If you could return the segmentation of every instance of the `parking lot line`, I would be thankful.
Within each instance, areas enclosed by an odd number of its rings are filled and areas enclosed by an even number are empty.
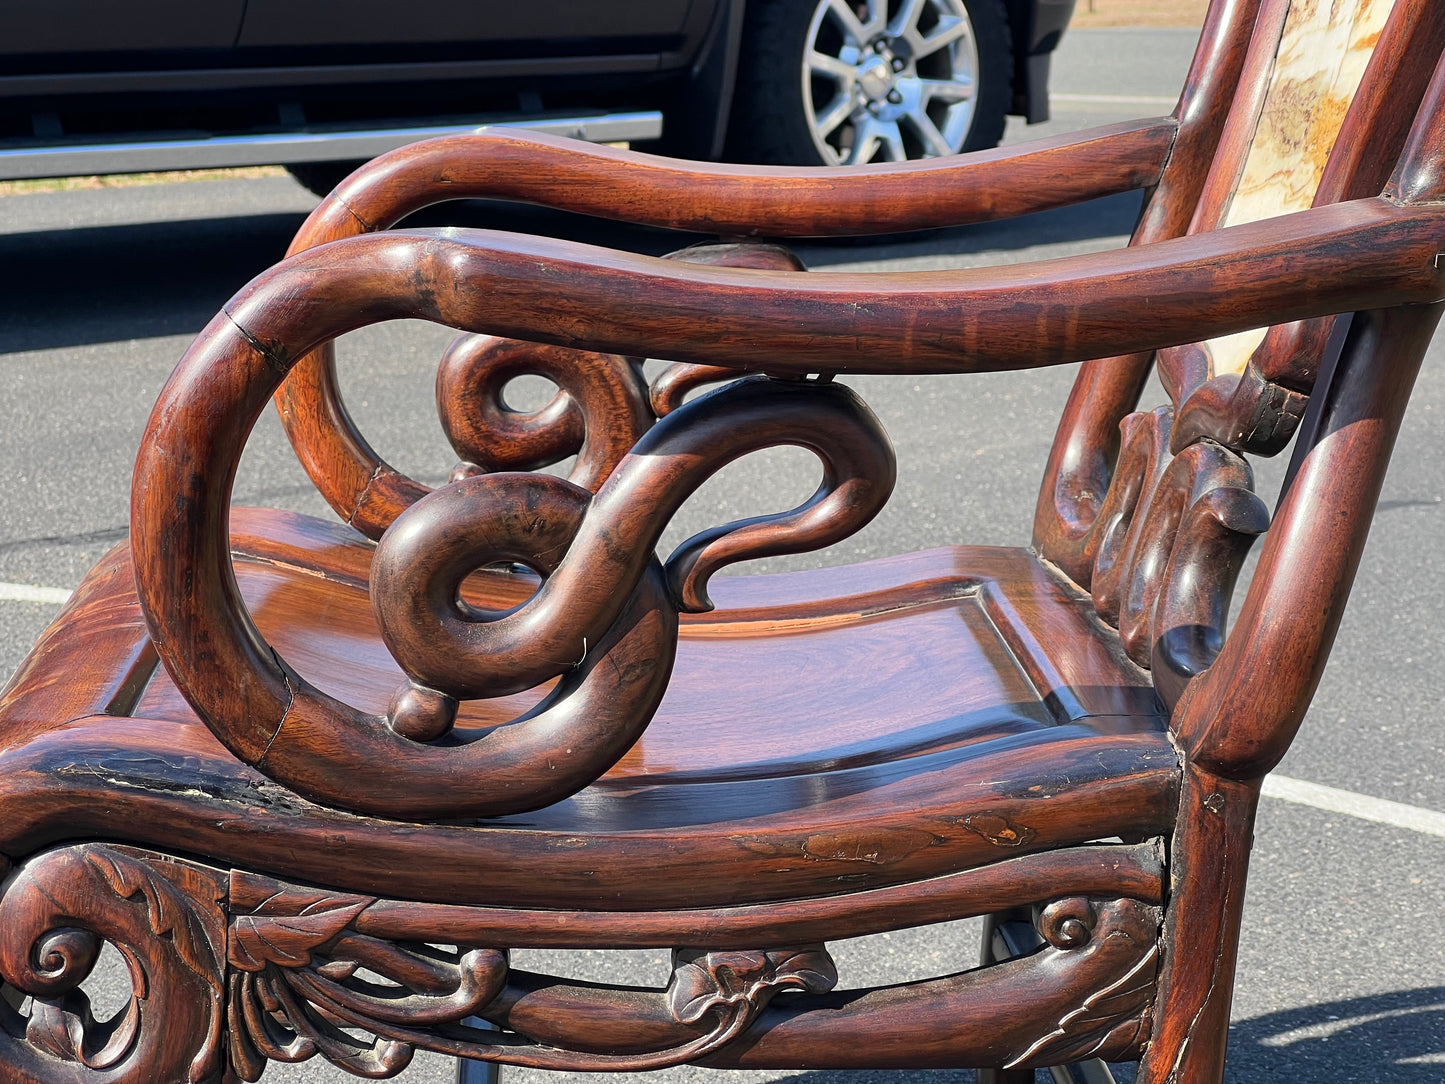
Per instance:
[[[66,589],[0,582],[0,600],[60,604],[66,602],[72,593]]]
[[[1262,796],[1308,806],[1322,810],[1445,838],[1445,813],[1435,811],[1279,775],[1270,775],[1263,781]]]

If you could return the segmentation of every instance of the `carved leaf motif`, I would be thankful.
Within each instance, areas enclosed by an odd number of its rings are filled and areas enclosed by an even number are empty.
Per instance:
[[[145,900],[151,931],[155,936],[169,935],[178,956],[189,969],[204,980],[218,1002],[223,994],[221,969],[209,937],[192,907],[177,888],[150,866],[110,848],[98,848],[86,853],[87,860],[102,876],[119,897],[132,900],[139,893]],[[147,997],[147,990],[139,989],[136,996]]]
[[[680,1023],[698,1024],[710,1013],[743,1006],[749,1016],[759,1011],[776,991],[791,988],[818,993],[830,990],[837,980],[836,967],[824,948],[816,946],[802,949],[761,952],[680,953],[668,995],[669,1010]]]
[[[26,1031],[26,1039],[38,1049],[62,1061],[73,1062],[81,1061],[84,1042],[85,1019],[55,1003],[37,1000],[33,1005]]]
[[[228,954],[231,963],[241,970],[258,972],[269,962],[285,967],[305,967],[311,963],[311,952],[339,934],[364,910],[375,901],[369,897],[326,893],[271,882],[275,889],[250,914],[237,916],[232,923]]]
[[[785,989],[797,989],[811,993],[825,993],[836,985],[838,977],[835,964],[826,950],[820,946],[799,950],[768,954],[773,961],[774,977],[772,984],[775,992]]]
[[[1048,1064],[1065,1064],[1092,1057],[1123,1024],[1138,1027],[1140,1018],[1153,1001],[1158,955],[1156,947],[1149,950],[1129,971],[1113,983],[1089,995],[1080,1006],[1064,1016],[1054,1030],[1044,1035],[1006,1065],[1010,1069],[1033,1061]]]
[[[48,1057],[67,1081],[94,1074],[136,1080],[149,1071],[155,1079],[201,1081],[214,1079],[222,1069],[221,1033],[223,998],[220,946],[223,928],[218,905],[222,885],[215,871],[127,848],[90,844],[48,851],[31,859],[8,881],[0,901],[0,925],[9,940],[0,945],[6,978],[33,998],[25,1025],[25,1042]],[[118,945],[130,964],[131,994],[121,1013],[104,1023],[96,1022],[87,996],[78,988],[93,968],[102,941]],[[0,1036],[4,1046],[18,1039],[13,1020]],[[3,1050],[0,1063],[15,1064]]]
[[[36,1047],[63,1061],[78,1062],[93,1070],[102,1071],[118,1065],[132,1050],[139,1036],[140,1014],[134,997],[111,1029],[108,1041],[98,1049],[89,1049],[85,1037],[97,1028],[88,1000],[83,993],[74,992],[58,1002],[34,1001],[26,1031],[26,1039]]]

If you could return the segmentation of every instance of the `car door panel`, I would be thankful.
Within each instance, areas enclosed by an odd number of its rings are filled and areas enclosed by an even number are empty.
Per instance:
[[[235,43],[245,7],[244,0],[25,0],[0,0],[0,55],[110,53],[132,51],[229,48]]]
[[[447,44],[559,39],[590,39],[596,42],[677,34],[683,30],[691,0],[534,0],[522,3],[512,0],[366,0],[249,0],[239,44],[244,48],[318,45]],[[586,52],[606,51],[604,45]]]

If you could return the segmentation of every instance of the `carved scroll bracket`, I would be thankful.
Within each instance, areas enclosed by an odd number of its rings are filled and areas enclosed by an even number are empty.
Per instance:
[[[222,1073],[224,923],[221,908],[226,883],[219,872],[123,847],[89,844],[50,851],[22,864],[6,884],[0,900],[0,974],[10,991],[31,998],[28,1014],[19,1012],[20,997],[0,997],[0,1061],[7,1084],[69,1084],[90,1078],[110,1084],[153,1084],[158,1081],[211,1082]],[[126,1006],[108,1021],[98,1021],[81,986],[93,970],[105,941],[120,951],[129,972],[132,990]]]
[[[751,378],[719,390],[660,423],[626,455],[594,496],[549,476],[501,474],[464,478],[430,495],[402,514],[383,537],[372,566],[372,598],[382,636],[411,681],[395,699],[388,722],[398,733],[431,741],[447,731],[458,700],[515,693],[572,671],[594,654],[629,648],[615,631],[628,606],[646,613],[710,609],[705,583],[717,569],[740,559],[815,549],[851,534],[874,516],[890,494],[896,469],[886,433],[861,400],[843,386]],[[726,463],[761,447],[796,444],[816,452],[825,468],[818,493],[793,511],[720,526],[684,542],[663,569],[652,556],[662,531],[688,495]],[[619,656],[612,666],[591,669],[592,681],[564,681],[543,706],[544,713],[570,699],[595,715],[605,701],[626,724],[625,741],[608,743],[613,758],[631,744],[656,707],[657,683],[619,688],[614,678],[635,668],[637,660]],[[534,597],[505,615],[476,613],[459,601],[460,584],[473,569],[498,561],[524,562],[545,578]],[[670,642],[630,647],[670,661]],[[593,777],[612,763],[592,762],[581,770]],[[669,639],[676,635],[669,621],[657,633]]]
[[[233,1066],[247,1080],[257,1079],[268,1057],[295,1062],[317,1055],[372,1077],[399,1073],[416,1049],[554,1070],[648,1070],[688,1062],[718,1065],[791,1067],[857,1060],[858,1052],[845,1041],[871,1022],[909,1034],[877,1052],[877,1065],[1044,1065],[1096,1055],[1126,1056],[1148,1036],[1157,960],[1158,908],[1136,901],[1066,897],[1043,907],[1037,924],[1047,943],[1041,952],[987,968],[895,987],[836,992],[837,970],[823,945],[751,950],[675,949],[671,979],[664,990],[582,983],[510,969],[504,950],[475,945],[486,910],[396,902],[308,889],[238,872],[231,879],[230,982]],[[477,1015],[503,1029],[489,1032],[465,1024]]]
[[[682,363],[669,364],[649,388],[642,374],[642,359],[469,333],[456,338],[444,353],[437,372],[436,399],[441,425],[459,460],[451,479],[507,471],[532,471],[577,456],[567,480],[594,492],[655,420],[677,409],[691,390],[742,376],[738,369]],[[432,490],[386,463],[361,434],[344,403],[337,377],[334,344],[327,342],[301,363],[276,396],[276,405],[297,454],[322,496],[352,526],[375,541],[406,508]],[[783,246],[758,241],[697,244],[667,255],[669,259],[693,264],[801,272],[806,269],[796,255]],[[555,394],[537,410],[516,410],[505,395],[510,382],[524,375],[540,376],[556,386]]]
[[[271,647],[239,601],[226,533],[227,492],[212,483],[241,445],[202,423],[152,425],[145,454],[179,472],[185,495],[161,502],[159,485],[137,487],[135,519],[150,524],[135,542],[138,587],[158,654],[198,714],[237,758],[313,801],[369,815],[418,819],[498,816],[543,807],[587,787],[631,747],[653,716],[671,674],[679,609],[707,609],[706,581],[719,568],[738,560],[812,550],[845,538],[867,523],[885,503],[896,477],[892,450],[882,426],[860,398],[840,384],[752,377],[697,399],[652,428],[594,494],[548,475],[495,474],[464,478],[422,498],[396,519],[378,547],[371,568],[371,596],[383,637],[408,678],[385,715],[364,711],[313,686]],[[664,527],[688,495],[725,464],[757,449],[796,444],[817,454],[824,480],[812,497],[791,511],[719,526],[684,543],[664,568],[653,553]],[[531,600],[504,614],[477,611],[460,600],[459,585],[471,571],[499,561],[527,563],[546,578]],[[450,733],[459,700],[533,689],[555,678],[558,682],[532,711],[488,730]],[[234,371],[201,362],[234,349],[252,361],[256,392],[278,374],[246,339],[218,334],[203,341],[184,367],[186,374]],[[182,603],[169,588],[181,575],[206,598]],[[244,432],[255,419],[227,413],[228,422]]]
[[[1136,663],[1153,670],[1156,688],[1169,706],[1176,703],[1188,681],[1212,664],[1221,647],[1230,598],[1248,548],[1269,525],[1269,512],[1254,491],[1252,473],[1246,460],[1213,441],[1196,441],[1174,456],[1170,451],[1173,412],[1168,408],[1129,415],[1121,425],[1122,449],[1106,498],[1084,542],[1083,557],[1091,566],[1089,585],[1098,615],[1118,628],[1123,646]]]
[[[417,1049],[555,1070],[646,1070],[684,1063],[784,1068],[839,1063],[888,1066],[1056,1064],[1088,1056],[1129,1056],[1148,1038],[1157,960],[1158,909],[1141,901],[1066,897],[1043,907],[1037,925],[1047,943],[1039,953],[956,975],[870,990],[834,991],[838,972],[823,945],[744,950],[675,949],[671,979],[663,990],[583,983],[513,970],[505,948],[476,943],[494,910],[391,901],[288,884],[266,876],[216,870],[129,848],[90,844],[52,850],[19,866],[0,895],[0,1061],[7,1084],[213,1082],[227,1070],[247,1081],[259,1080],[268,1061],[298,1062],[319,1056],[355,1074],[384,1079],[404,1069]],[[121,952],[133,981],[129,1004],[109,1021],[97,1021],[80,989],[107,940]],[[861,1057],[846,1039],[876,1025],[900,1039]],[[474,1016],[503,1029],[489,1032],[466,1024]]]
[[[318,1055],[349,1071],[372,1077],[390,1077],[405,1068],[417,1047],[540,1067],[624,1069],[660,1068],[703,1056],[736,1038],[779,991],[825,992],[837,981],[833,963],[822,946],[756,952],[677,950],[671,982],[665,992],[648,992],[642,1003],[648,1016],[670,1019],[679,1038],[656,1049],[623,1054],[553,1048],[516,1033],[482,1032],[462,1024],[467,1017],[493,1015],[509,973],[507,952],[493,948],[390,941],[358,932],[355,921],[376,902],[373,898],[299,887],[239,871],[231,874],[230,983],[230,1052],[232,1068],[246,1081],[259,1080],[268,1059],[295,1063]],[[413,905],[416,911],[437,911],[437,941],[449,936],[441,917],[450,909]],[[638,1006],[638,991],[623,996],[622,1003]],[[358,1028],[372,1034],[371,1040],[356,1038]]]

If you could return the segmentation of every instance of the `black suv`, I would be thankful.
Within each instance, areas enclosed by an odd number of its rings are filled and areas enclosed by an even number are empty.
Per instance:
[[[848,163],[924,157],[995,145],[1010,111],[1036,121],[1047,118],[1048,61],[1073,11],[1072,0],[440,0],[46,0],[42,3],[0,4],[0,178],[281,163],[321,189],[339,176],[339,166],[430,135],[502,123],[645,147],[680,156],[785,164]]]

